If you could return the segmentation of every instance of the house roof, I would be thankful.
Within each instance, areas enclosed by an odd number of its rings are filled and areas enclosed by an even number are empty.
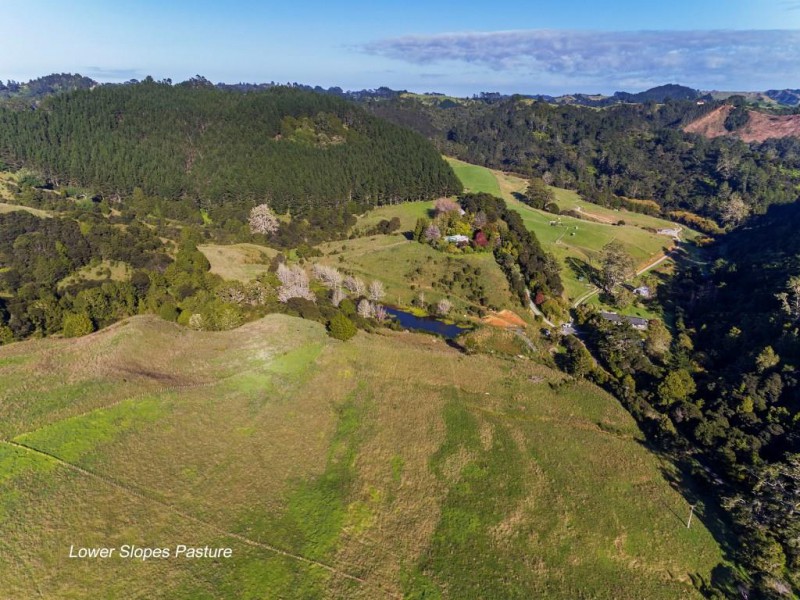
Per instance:
[[[605,319],[612,322],[619,323],[626,319],[633,327],[648,327],[648,320],[640,317],[619,315],[619,314],[611,312],[601,311],[600,316]]]
[[[622,318],[619,314],[605,311],[601,311],[600,316],[605,319],[614,322],[621,322]]]

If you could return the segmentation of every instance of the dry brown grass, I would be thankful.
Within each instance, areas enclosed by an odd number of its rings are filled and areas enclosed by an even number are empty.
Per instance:
[[[502,580],[531,597],[574,598],[577,589],[599,598],[693,598],[686,572],[709,573],[720,553],[701,520],[688,532],[664,506],[681,513],[687,502],[662,479],[659,462],[640,445],[638,428],[617,402],[587,382],[550,386],[564,377],[530,361],[461,355],[436,338],[405,333],[359,334],[347,344],[329,339],[317,323],[273,315],[230,332],[196,333],[150,317],[139,317],[79,340],[39,340],[0,348],[0,375],[7,384],[0,401],[7,437],[37,428],[36,436],[16,438],[58,452],[59,444],[70,444],[69,423],[100,424],[98,415],[120,410],[120,420],[74,461],[96,477],[58,465],[8,465],[9,447],[0,443],[0,597],[83,597],[87,595],[147,597],[294,597],[299,588],[314,596],[337,598],[379,598],[415,591],[409,572],[424,576],[446,595],[460,583],[435,565],[464,556],[438,557],[452,531],[444,526],[461,509],[457,502],[466,478],[489,466],[496,451],[513,461],[487,471],[487,477],[502,478],[504,468],[519,469],[524,493],[507,502],[503,486],[474,487],[471,492],[506,507],[498,516],[474,524],[491,544],[474,546],[475,560],[497,561],[512,569],[478,595],[498,597]],[[233,546],[234,560],[198,563],[170,560],[143,564],[116,560],[88,563],[65,558],[70,543],[86,545],[171,545],[185,543]],[[461,435],[446,415],[455,408],[476,423],[475,445],[446,446]],[[137,403],[120,403],[135,390],[149,390],[159,405],[156,417],[135,422]],[[42,401],[47,390],[66,393],[70,402]],[[282,556],[257,543],[277,546],[305,559]],[[307,558],[329,564],[334,572],[302,562]],[[95,382],[87,394],[75,393],[87,382]],[[467,570],[458,575],[461,584],[474,576]],[[43,382],[30,384],[33,373]]]
[[[211,272],[220,276],[225,279],[244,281],[251,281],[267,271],[270,262],[277,254],[277,250],[254,244],[241,243],[230,245],[201,245],[197,247],[204,254],[211,264]]]

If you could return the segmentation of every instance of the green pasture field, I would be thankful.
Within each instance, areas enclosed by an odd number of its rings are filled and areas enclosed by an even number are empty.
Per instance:
[[[683,488],[678,472],[646,449],[636,424],[617,401],[589,383],[564,380],[564,375],[527,360],[461,354],[434,337],[407,333],[360,334],[345,344],[329,338],[318,323],[272,314],[231,332],[194,332],[150,316],[136,317],[83,338],[34,340],[0,347],[0,423],[0,598],[119,598],[548,598],[651,599],[700,598],[691,577],[708,579],[723,555],[707,525],[717,522],[702,498]],[[232,548],[228,559],[123,559],[118,552],[124,544],[171,550],[179,544]],[[70,547],[117,547],[117,555],[107,559],[69,559]],[[685,527],[690,502],[699,504],[691,530]]]

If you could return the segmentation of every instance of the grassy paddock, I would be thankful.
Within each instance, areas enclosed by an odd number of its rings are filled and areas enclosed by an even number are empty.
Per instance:
[[[197,247],[205,255],[211,265],[211,272],[220,276],[225,279],[244,281],[250,281],[267,272],[270,260],[277,255],[277,250],[254,244],[243,243],[230,245],[201,245]]]
[[[447,160],[453,170],[464,186],[466,192],[482,192],[489,193],[498,197],[502,197],[501,187],[495,174],[489,169],[461,161],[457,159],[448,157]]]
[[[427,245],[407,240],[402,234],[388,236],[380,235],[324,244],[319,247],[325,255],[315,261],[349,271],[366,280],[378,279],[384,283],[386,291],[385,301],[390,304],[407,305],[422,292],[429,303],[446,297],[453,301],[456,309],[479,306],[467,298],[467,290],[457,283],[447,290],[435,283],[462,265],[480,268],[481,274],[478,279],[486,292],[489,303],[501,307],[518,304],[510,292],[506,278],[496,263],[491,253],[484,253],[451,255],[438,251]],[[383,214],[391,214],[386,206]]]
[[[526,360],[461,355],[433,337],[405,333],[359,334],[346,344],[330,339],[318,324],[276,314],[226,333],[191,332],[152,317],[141,317],[76,340],[38,340],[0,347],[0,375],[5,383],[0,408],[16,415],[1,434],[34,450],[0,443],[0,597],[145,597],[152,598],[273,597],[378,598],[388,594],[448,598],[697,598],[689,574],[709,578],[722,553],[706,527],[702,498],[693,528],[684,528],[689,503],[664,478],[672,470],[646,450],[634,421],[614,399],[590,384],[569,382],[560,374]],[[81,561],[66,558],[70,545],[174,547],[176,543],[233,547],[229,560]],[[42,401],[36,389],[52,388],[53,400]]]
[[[58,287],[62,288],[85,281],[103,281],[107,280],[120,281],[125,281],[129,280],[132,273],[132,268],[127,263],[120,261],[111,261],[105,260],[95,265],[88,265],[82,268],[66,277],[58,283]]]
[[[674,222],[624,210],[618,211],[583,201],[576,192],[553,187],[555,201],[561,210],[574,210],[584,213],[590,219],[579,219],[568,216],[556,216],[544,211],[534,209],[519,201],[514,195],[526,189],[527,181],[517,176],[447,158],[468,191],[490,193],[504,198],[510,207],[518,211],[522,216],[527,228],[534,232],[548,251],[554,254],[562,266],[561,273],[567,299],[573,301],[591,288],[589,273],[597,266],[597,255],[604,245],[612,241],[619,241],[641,267],[673,245],[670,237],[655,234],[653,230],[675,227]],[[683,228],[684,236],[689,239],[696,237],[696,232]],[[626,225],[615,225],[621,219]]]

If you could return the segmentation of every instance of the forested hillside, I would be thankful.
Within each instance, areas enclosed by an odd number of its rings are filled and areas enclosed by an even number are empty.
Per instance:
[[[518,97],[497,101],[422,101],[412,96],[371,102],[366,105],[377,115],[411,127],[433,139],[443,152],[473,163],[543,178],[546,183],[579,191],[586,198],[609,205],[619,202],[619,197],[654,200],[666,211],[691,211],[724,225],[735,224],[748,213],[763,211],[768,205],[795,201],[800,180],[800,140],[794,138],[776,139],[750,145],[738,140],[725,138],[710,140],[680,131],[680,127],[714,110],[719,103],[675,102],[619,105],[599,110],[580,106],[559,106]]]
[[[39,99],[49,95],[81,89],[89,89],[97,85],[97,82],[87,77],[77,74],[55,73],[28,81],[24,83],[8,80],[5,84],[0,80],[0,100],[16,99],[29,101]]]
[[[460,184],[432,145],[417,134],[382,121],[338,98],[280,87],[253,94],[218,90],[202,79],[174,86],[149,80],[139,84],[101,87],[47,98],[37,111],[0,109],[0,159],[12,165],[34,167],[56,183],[90,186],[106,195],[127,195],[137,187],[149,195],[171,198],[191,198],[202,205],[226,203],[251,207],[254,200],[267,200],[275,210],[303,213],[312,208],[342,206],[349,202],[358,207],[451,194],[460,190]]]
[[[678,273],[672,281],[668,302],[676,318],[673,337],[651,326],[643,345],[632,329],[612,326],[590,311],[579,315],[579,323],[586,333],[583,338],[599,358],[610,377],[608,383],[657,442],[705,483],[708,493],[716,496],[740,542],[733,556],[748,573],[739,582],[757,598],[782,598],[800,587],[800,511],[800,437],[796,431],[800,415],[800,240],[795,233],[800,225],[800,205],[777,206],[723,237],[708,249],[707,263],[689,259],[679,261]]]
[[[726,503],[736,523],[749,541],[748,559],[753,566],[776,577],[788,572],[795,589],[800,585],[797,575],[800,570],[800,438],[796,429],[800,414],[800,392],[798,376],[800,353],[800,240],[796,234],[800,221],[800,205],[773,207],[766,215],[752,220],[748,225],[725,236],[717,249],[717,259],[707,280],[701,273],[690,271],[675,284],[695,341],[694,357],[700,366],[696,399],[671,406],[673,420],[733,486]]]

